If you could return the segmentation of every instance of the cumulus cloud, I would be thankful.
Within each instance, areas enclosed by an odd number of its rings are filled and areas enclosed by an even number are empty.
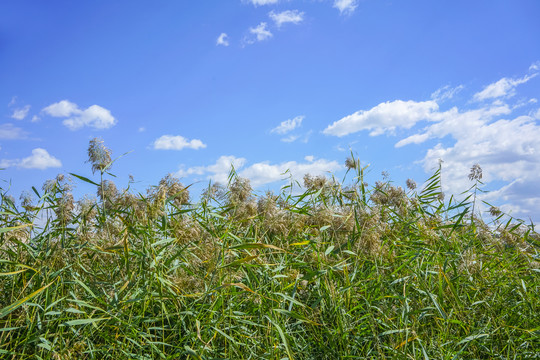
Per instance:
[[[27,134],[26,133],[22,128],[17,127],[10,123],[8,123],[0,125],[0,139],[5,139],[9,140],[20,139],[25,138]]]
[[[515,79],[507,78],[503,78],[496,82],[488,85],[481,91],[475,94],[473,98],[476,101],[480,101],[497,98],[504,97],[508,98],[514,96],[516,92],[516,87],[521,84],[525,83],[536,76],[537,76],[537,73],[532,73],[534,74],[524,76],[524,77]]]
[[[250,179],[254,187],[260,186],[280,181],[292,177],[292,179],[300,182],[305,174],[322,175],[342,169],[342,165],[335,161],[331,161],[324,159],[315,159],[312,157],[303,162],[290,161],[274,164],[267,162],[261,162],[253,164],[241,171],[239,175]]]
[[[327,127],[323,132],[328,135],[333,135],[341,137],[353,133],[365,130],[370,130],[370,136],[375,136],[387,133],[393,133],[398,128],[410,129],[419,121],[432,119],[434,114],[439,108],[438,103],[432,100],[420,102],[396,100],[395,101],[382,103],[369,110],[360,110],[337,121]]]
[[[251,36],[244,39],[244,41],[248,44],[254,44],[252,43],[263,41],[268,39],[272,37],[273,35],[267,28],[267,23],[265,22],[261,22],[258,26],[250,28],[249,27],[249,32]]]
[[[334,0],[334,2],[333,7],[338,9],[339,10],[341,14],[348,14],[353,13],[357,6],[357,0]]]
[[[303,114],[292,119],[289,119],[280,123],[281,124],[271,130],[271,133],[284,134],[285,134],[299,127],[300,127],[302,122],[305,117]]]
[[[163,135],[154,141],[153,145],[154,149],[165,150],[181,150],[187,148],[197,150],[202,148],[206,148],[207,145],[202,142],[201,140],[197,139],[188,140],[182,136],[167,135]]]
[[[216,41],[216,45],[226,46],[230,46],[229,45],[228,35],[225,33],[221,33],[217,39]]]
[[[18,120],[23,120],[27,115],[30,109],[30,105],[26,105],[25,107],[19,108],[13,110],[13,115],[12,113],[11,118]]]
[[[42,112],[53,117],[64,117],[63,124],[71,130],[76,130],[86,126],[98,129],[106,129],[116,125],[116,119],[111,114],[109,110],[97,105],[93,105],[82,111],[77,105],[66,100],[61,101],[50,105],[43,109]]]
[[[54,117],[68,117],[74,114],[81,113],[77,105],[66,100],[62,100],[62,101],[52,104],[43,109],[42,111],[47,114]]]
[[[267,161],[255,163],[246,167],[247,160],[244,158],[238,158],[234,156],[221,156],[214,165],[193,167],[184,170],[183,168],[176,174],[181,177],[192,175],[204,175],[215,182],[226,183],[231,169],[231,164],[239,176],[250,179],[253,186],[257,187],[291,178],[300,181],[305,174],[320,175],[335,171],[342,169],[342,165],[335,161],[331,161],[323,159],[316,159],[312,156],[307,156],[304,162],[291,161],[274,164]]]
[[[298,24],[303,21],[304,13],[297,10],[287,10],[277,13],[273,11],[269,12],[269,17],[273,20],[278,28],[282,26],[283,24],[287,23]]]
[[[44,170],[48,168],[57,168],[62,166],[61,161],[48,153],[45,149],[40,148],[32,149],[32,155],[22,159],[4,159],[0,160],[0,167],[6,168],[9,167],[15,167],[29,169],[37,169]]]
[[[471,100],[489,99],[494,100],[487,103],[468,102],[465,108],[455,106],[446,110],[439,110],[439,103],[449,98],[446,92],[455,93],[454,89],[444,87],[432,95],[432,100],[420,102],[410,101],[396,101],[379,104],[371,109],[357,112],[342,119],[327,127],[324,132],[331,135],[341,136],[364,130],[369,131],[371,136],[393,133],[396,128],[411,129],[415,125],[424,125],[396,142],[395,148],[436,140],[427,149],[420,162],[426,172],[431,173],[437,168],[440,158],[444,161],[442,166],[443,190],[455,195],[461,193],[472,185],[467,176],[472,165],[479,163],[483,170],[483,182],[493,190],[480,196],[482,200],[493,202],[505,211],[511,211],[518,217],[531,217],[536,221],[540,221],[538,210],[540,206],[540,144],[540,111],[536,106],[535,101],[520,101],[509,103],[517,85],[533,78],[534,74],[511,80],[507,78],[485,87],[482,91],[472,95]]]
[[[206,166],[201,166],[191,167],[187,169],[181,169],[175,174],[180,177],[184,177],[192,175],[202,175],[207,174],[209,179],[211,179],[216,182],[227,183],[228,176],[230,172],[232,167],[239,169],[244,166],[246,162],[246,158],[238,158],[234,156],[221,156],[214,164]]]

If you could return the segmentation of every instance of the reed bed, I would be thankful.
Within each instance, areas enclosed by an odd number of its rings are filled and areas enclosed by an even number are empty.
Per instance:
[[[364,181],[365,168],[352,156],[346,161],[347,175],[343,180],[306,175],[302,195],[292,191],[294,184],[283,187],[279,193],[255,194],[249,183],[232,172],[227,185],[211,184],[196,202],[191,199],[188,188],[170,174],[144,194],[117,188],[111,178],[111,152],[96,138],[89,146],[89,160],[95,175],[92,179],[75,174],[60,176],[22,196],[19,205],[2,189],[0,221],[0,358],[9,359],[529,359],[540,358],[540,238],[532,225],[515,219],[497,209],[478,202],[476,195],[481,191],[481,167],[473,167],[470,176],[472,186],[458,199],[442,194],[440,168],[419,188],[411,179],[404,190],[386,179],[370,187]],[[73,198],[71,186],[75,181],[95,185],[97,197]]]

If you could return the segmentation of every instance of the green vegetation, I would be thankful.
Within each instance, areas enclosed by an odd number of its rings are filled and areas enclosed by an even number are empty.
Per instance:
[[[0,357],[7,359],[373,359],[501,359],[539,358],[540,346],[540,240],[534,229],[492,208],[482,221],[476,196],[481,190],[481,168],[474,166],[470,176],[473,185],[463,200],[444,199],[440,185],[440,169],[419,189],[409,180],[406,191],[386,180],[371,187],[364,183],[365,170],[354,157],[346,159],[347,175],[342,182],[322,177],[305,176],[305,193],[297,196],[289,185],[278,194],[254,195],[248,181],[231,173],[228,186],[210,185],[198,202],[191,202],[187,188],[170,174],[144,195],[118,189],[110,179],[111,153],[99,140],[92,140],[88,154],[96,179],[73,175],[74,180],[96,185],[98,200],[87,197],[75,202],[68,177],[60,176],[44,185],[43,190],[23,195],[20,207],[2,190],[0,224]]]

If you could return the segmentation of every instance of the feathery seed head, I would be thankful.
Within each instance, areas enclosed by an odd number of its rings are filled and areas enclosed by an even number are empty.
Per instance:
[[[215,182],[217,183],[212,183],[203,193],[201,197],[207,201],[212,200],[218,200],[224,198],[226,191],[225,192],[225,188],[222,184]]]
[[[309,174],[306,174],[303,179],[304,181],[304,187],[308,189],[310,191],[316,190],[320,190],[322,188],[327,184],[328,180],[325,176],[322,175],[318,176],[313,176]]]
[[[26,191],[23,191],[20,196],[21,204],[22,207],[27,210],[32,210],[33,208],[33,197],[30,192]]]
[[[474,164],[471,168],[470,173],[468,176],[469,180],[481,180],[482,178],[482,169],[479,164]]]
[[[411,179],[407,179],[406,181],[406,185],[409,190],[413,190],[416,189],[417,185],[415,181]]]
[[[491,206],[489,210],[490,215],[495,217],[499,216],[502,212],[499,208],[495,206]]]
[[[176,207],[179,207],[189,202],[189,191],[180,183],[179,179],[170,173],[161,179],[159,184],[158,191],[158,196],[161,200],[165,200],[168,198],[173,197],[173,201]]]
[[[356,160],[351,157],[348,157],[345,161],[345,165],[347,168],[348,169],[356,169],[358,168],[360,164],[359,165],[359,160]]]
[[[61,198],[58,200],[57,205],[54,210],[57,217],[62,223],[69,223],[73,218],[73,211],[75,207],[74,203],[74,199],[73,195],[69,192],[63,194]]]
[[[92,172],[94,173],[97,171],[103,172],[111,162],[111,150],[104,145],[104,141],[100,138],[95,138],[90,141],[88,149],[88,160],[92,165]]]
[[[119,194],[116,186],[113,182],[109,180],[105,180],[98,188],[97,194],[101,201],[104,202],[106,209],[111,209],[117,198]]]
[[[250,184],[250,179],[244,178],[236,177],[233,183],[229,187],[229,201],[234,204],[247,202],[251,197],[252,188]]]

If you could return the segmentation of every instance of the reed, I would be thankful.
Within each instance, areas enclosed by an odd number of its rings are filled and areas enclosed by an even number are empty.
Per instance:
[[[479,165],[471,174],[474,185],[464,197],[445,199],[440,182],[440,168],[420,187],[410,179],[405,190],[384,179],[370,188],[364,181],[365,168],[352,156],[346,160],[347,174],[343,181],[321,177],[305,176],[305,192],[296,196],[287,185],[280,193],[255,194],[248,181],[231,172],[228,185],[211,184],[198,201],[192,200],[188,187],[169,174],[144,195],[127,188],[120,191],[108,175],[112,163],[110,150],[96,138],[89,147],[89,161],[99,176],[95,181],[73,173],[70,179],[95,185],[97,198],[87,196],[76,202],[71,193],[71,180],[63,175],[23,196],[20,206],[2,189],[0,208],[0,357],[7,359],[388,359],[506,359],[537,358],[540,351],[540,238],[533,228],[493,207],[483,215],[479,213],[476,194],[481,188]]]

